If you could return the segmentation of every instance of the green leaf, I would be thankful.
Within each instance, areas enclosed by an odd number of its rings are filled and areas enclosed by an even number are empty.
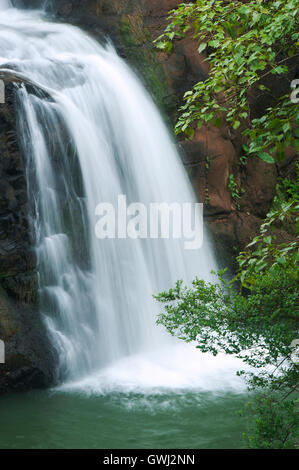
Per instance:
[[[240,121],[236,120],[234,121],[232,126],[234,130],[237,130],[238,129],[240,125]]]
[[[260,159],[270,164],[274,164],[275,162],[274,158],[268,153],[264,152],[258,152],[257,154]]]
[[[204,51],[206,49],[207,45],[207,43],[201,43],[198,48],[198,52],[200,53]]]

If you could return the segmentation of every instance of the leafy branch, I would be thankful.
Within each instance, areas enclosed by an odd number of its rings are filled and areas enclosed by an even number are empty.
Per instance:
[[[184,39],[189,32],[198,42],[198,53],[207,52],[206,60],[210,65],[210,74],[205,81],[196,83],[192,90],[187,91],[184,96],[185,103],[180,109],[181,113],[175,128],[177,134],[182,132],[192,138],[196,128],[208,123],[219,127],[224,124],[229,125],[233,133],[241,128],[249,155],[257,156],[268,163],[274,163],[276,158],[280,162],[284,157],[284,148],[291,146],[298,150],[298,130],[299,112],[298,105],[291,103],[289,94],[277,99],[264,82],[270,74],[282,79],[289,75],[289,62],[292,64],[298,55],[299,33],[298,0],[278,0],[274,1],[252,0],[248,2],[216,0],[198,0],[193,3],[183,3],[170,12],[169,23],[165,31],[155,42],[158,48],[170,53],[173,47],[174,40]],[[251,119],[251,98],[260,90],[272,97],[273,105],[264,111],[263,116]]]

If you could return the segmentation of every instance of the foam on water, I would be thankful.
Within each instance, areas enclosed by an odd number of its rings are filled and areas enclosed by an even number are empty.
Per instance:
[[[236,375],[237,371],[244,368],[244,364],[240,360],[220,354],[216,358],[208,354],[204,354],[196,350],[194,344],[176,344],[175,347],[166,348],[146,354],[126,357],[99,371],[78,381],[63,384],[58,390],[64,391],[81,392],[92,395],[99,395],[114,392],[154,395],[168,394],[172,392],[178,393],[193,392],[203,392],[207,391],[217,393],[226,392],[241,393],[245,391],[246,387],[243,380]]]

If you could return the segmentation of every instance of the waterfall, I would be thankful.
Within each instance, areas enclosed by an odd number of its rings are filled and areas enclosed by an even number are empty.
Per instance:
[[[20,138],[26,163],[33,232],[38,264],[40,309],[52,340],[59,354],[58,368],[61,382],[88,383],[96,388],[101,381],[134,383],[140,381],[150,386],[161,385],[177,387],[198,385],[198,380],[211,375],[210,358],[203,359],[193,346],[182,344],[172,338],[155,324],[160,308],[152,298],[153,294],[172,287],[178,278],[189,284],[196,275],[211,280],[210,272],[216,265],[206,234],[203,249],[186,250],[182,239],[98,239],[94,233],[98,218],[95,212],[98,203],[107,202],[116,206],[118,195],[126,195],[128,203],[139,202],[148,205],[153,202],[182,203],[196,201],[176,148],[151,98],[130,68],[116,53],[111,44],[100,44],[76,27],[47,21],[40,12],[25,12],[14,9],[4,10],[10,5],[2,0],[0,18],[0,68],[11,69],[37,84],[46,94],[25,85],[18,88]],[[214,372],[224,367],[214,359]]]
[[[0,10],[3,10],[7,9],[11,7],[11,1],[9,0],[0,0]]]

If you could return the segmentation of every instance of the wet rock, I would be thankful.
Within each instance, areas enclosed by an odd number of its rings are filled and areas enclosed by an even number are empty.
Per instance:
[[[44,326],[42,323],[38,313],[33,306],[29,307],[23,306],[19,303],[15,305],[9,298],[4,290],[0,286],[0,338],[5,342],[5,364],[0,364],[0,393],[12,390],[18,391],[36,388],[47,387],[55,382],[55,364],[57,364],[56,354],[51,345]]]
[[[13,85],[6,85],[6,103],[0,105],[0,339],[5,342],[6,352],[6,364],[0,364],[0,392],[12,389],[18,390],[49,385],[54,380],[56,365],[55,354],[50,343],[44,326],[41,321],[37,307],[37,286],[36,257],[31,243],[28,219],[28,203],[25,171],[22,156],[19,150],[16,127],[15,90]]]

